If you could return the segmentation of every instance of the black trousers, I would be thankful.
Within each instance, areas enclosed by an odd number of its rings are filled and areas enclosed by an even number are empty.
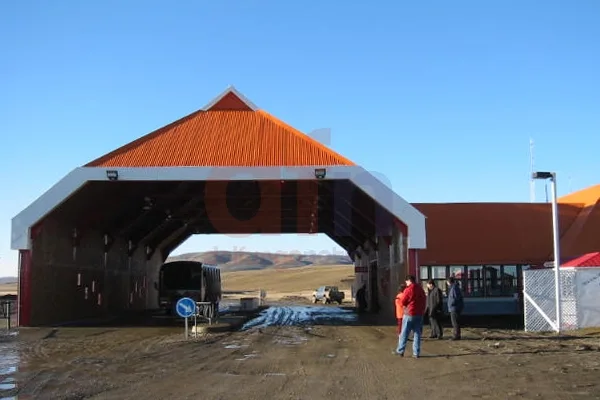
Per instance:
[[[431,330],[431,337],[440,338],[444,337],[443,336],[443,329],[441,323],[441,314],[432,314],[434,315],[429,315],[429,319]]]
[[[456,312],[450,312],[451,321],[453,329],[453,338],[456,339],[460,339],[461,337],[461,330],[460,326],[459,321],[460,314]]]

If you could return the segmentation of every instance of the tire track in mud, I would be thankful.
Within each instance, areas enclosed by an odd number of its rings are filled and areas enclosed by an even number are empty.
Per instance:
[[[99,335],[85,331],[58,333],[50,339],[41,339],[28,343],[27,350],[21,359],[27,364],[19,380],[19,395],[28,395],[38,398],[48,392],[49,399],[64,396],[83,396],[87,397],[121,386],[133,385],[171,372],[167,366],[178,362],[201,347],[201,343],[211,335],[205,335],[181,345],[185,340],[181,332],[159,330],[144,328],[123,328]],[[182,354],[181,347],[187,347]]]
[[[116,352],[121,358],[133,353],[142,353],[150,351],[154,347],[165,341],[165,335],[147,334],[139,334],[143,331],[127,328],[121,330],[114,330],[100,334],[79,331],[57,330],[56,334],[39,340],[23,342],[21,354],[22,358],[29,362],[36,364],[43,364],[47,362],[54,364],[79,364],[90,358],[101,359]],[[74,348],[79,350],[73,353]]]

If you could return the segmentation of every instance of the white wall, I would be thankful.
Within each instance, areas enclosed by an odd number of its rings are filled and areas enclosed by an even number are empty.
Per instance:
[[[600,267],[598,268],[591,268],[577,269],[576,277],[577,295],[577,319],[579,328],[600,327]]]

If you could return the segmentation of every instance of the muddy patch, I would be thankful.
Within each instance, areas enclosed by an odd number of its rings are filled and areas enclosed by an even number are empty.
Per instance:
[[[8,399],[15,398],[17,387],[15,376],[18,370],[18,367],[20,360],[16,338],[16,334],[13,332],[6,332],[1,335],[0,339],[0,399]]]
[[[303,306],[273,306],[264,310],[255,318],[244,324],[241,330],[247,330],[255,328],[262,328],[272,326],[300,326],[323,325],[343,325],[354,324],[357,320],[357,316],[353,311],[335,307]]]

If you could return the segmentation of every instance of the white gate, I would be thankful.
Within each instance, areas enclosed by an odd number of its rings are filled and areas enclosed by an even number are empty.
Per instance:
[[[551,331],[555,330],[556,317],[555,284],[555,273],[553,269],[541,269],[539,270],[528,270],[523,272],[524,315],[525,319],[525,330],[533,332]],[[576,272],[570,269],[560,269],[561,293],[561,330],[570,330],[578,328],[577,313],[577,297],[575,280]]]

